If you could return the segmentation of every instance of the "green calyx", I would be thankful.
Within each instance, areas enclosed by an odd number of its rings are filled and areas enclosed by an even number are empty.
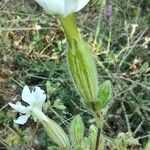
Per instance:
[[[69,69],[71,76],[74,82],[76,87],[83,99],[83,102],[86,107],[91,108],[86,104],[89,104],[89,102],[93,102],[96,101],[98,90],[98,83],[96,66],[93,58],[92,54],[89,49],[85,42],[84,42],[77,29],[76,23],[73,15],[70,15],[65,18],[60,18],[61,24],[62,26],[68,42],[69,44],[68,52],[67,53],[67,57]]]
[[[76,86],[79,92],[85,101],[95,101],[97,96],[98,88],[98,84],[97,75],[96,66],[91,53],[88,48],[85,44],[80,37],[78,39],[74,39],[71,41],[71,45],[68,51],[67,56],[68,60],[68,64],[70,71],[71,75]]]

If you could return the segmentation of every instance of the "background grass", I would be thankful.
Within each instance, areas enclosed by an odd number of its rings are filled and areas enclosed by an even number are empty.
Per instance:
[[[69,75],[67,68],[65,53],[67,49],[66,44],[66,40],[57,22],[56,18],[45,13],[34,1],[16,0],[2,0],[0,3],[0,139],[1,143],[0,148],[5,149],[47,149],[52,144],[46,138],[46,136],[41,127],[31,120],[24,126],[18,126],[13,123],[13,118],[17,115],[6,105],[11,101],[16,101],[20,99],[22,87],[26,84],[32,86],[38,85],[46,90],[46,82],[49,81],[51,90],[47,92],[48,97],[45,111],[49,117],[55,120],[64,127],[65,131],[68,132],[70,120],[79,112],[82,116],[87,129],[90,124],[91,117],[85,110],[80,102],[80,97],[76,91]],[[106,117],[107,125],[104,130],[105,134],[110,138],[116,138],[120,132],[132,132],[134,137],[139,140],[140,144],[139,146],[132,145],[128,148],[143,149],[150,135],[150,54],[149,43],[150,39],[149,34],[149,19],[150,21],[149,10],[150,2],[147,0],[127,0],[129,1],[120,0],[106,1],[107,5],[103,5],[102,1],[95,0],[90,2],[86,8],[76,14],[77,21],[79,25],[79,29],[92,50],[94,57],[96,61],[99,74],[99,79],[100,83],[107,79],[111,80],[113,87],[113,97],[114,101]],[[108,3],[112,8],[112,17],[109,21],[104,14],[108,11]],[[133,23],[138,25],[133,33]],[[58,100],[60,105],[55,105]],[[65,107],[62,107],[62,102]]]

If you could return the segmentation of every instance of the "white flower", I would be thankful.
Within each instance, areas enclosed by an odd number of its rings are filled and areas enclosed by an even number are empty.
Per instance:
[[[42,112],[42,107],[46,99],[46,95],[44,91],[39,87],[35,87],[31,92],[29,88],[26,84],[26,86],[24,86],[22,93],[22,100],[30,105],[26,106],[24,106],[19,102],[15,103],[17,104],[9,103],[9,104],[13,109],[21,113],[22,115],[15,120],[14,121],[18,124],[25,124],[32,113],[31,114],[32,110],[32,109],[36,108],[37,112]]]
[[[41,7],[47,11],[47,13],[53,14],[60,15],[64,17],[72,13],[77,12],[83,8],[89,1],[90,0],[35,0],[40,6],[41,4]]]

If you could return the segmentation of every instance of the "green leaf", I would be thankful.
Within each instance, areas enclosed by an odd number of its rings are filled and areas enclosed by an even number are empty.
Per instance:
[[[53,107],[57,108],[58,109],[62,110],[66,109],[66,108],[62,102],[62,100],[58,99],[56,99],[53,105]]]
[[[142,73],[140,74],[145,73],[149,71],[149,63],[147,62],[145,62],[141,67],[139,70],[139,73]]]
[[[100,86],[97,99],[96,104],[96,109],[99,110],[105,108],[109,102],[111,98],[112,90],[110,81],[106,81]]]
[[[48,95],[53,94],[51,93],[55,92],[56,88],[52,87],[51,83],[48,81],[46,83],[46,88]]]

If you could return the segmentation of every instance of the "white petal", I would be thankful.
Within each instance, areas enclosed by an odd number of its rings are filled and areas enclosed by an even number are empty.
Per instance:
[[[87,5],[90,0],[78,0],[78,6],[75,11],[76,12],[80,10]],[[75,0],[75,1],[76,1],[77,0]]]
[[[46,13],[56,14],[60,15],[64,15],[65,12],[64,7],[64,0],[34,0],[42,7],[44,7],[42,8],[48,12]]]
[[[33,104],[35,100],[34,96],[33,95],[30,91],[29,87],[27,85],[25,86],[24,87],[22,93],[22,100],[28,103],[29,105],[33,105]]]
[[[23,114],[26,114],[28,111],[28,109],[19,102],[15,103],[17,104],[9,103],[9,104],[13,109]]]
[[[65,17],[66,16],[74,12],[76,12],[82,9],[89,1],[90,0],[34,0],[48,13],[53,14],[57,14]]]
[[[15,123],[20,124],[22,125],[26,123],[29,117],[29,115],[22,115],[15,120],[14,121]]]
[[[34,94],[35,100],[34,105],[35,105],[42,108],[42,106],[46,99],[46,95],[44,90],[43,90],[39,87],[35,87],[33,91],[32,92],[33,96]]]
[[[76,11],[76,10],[78,6],[78,0],[65,0],[65,9],[64,7],[65,11],[64,17]]]

